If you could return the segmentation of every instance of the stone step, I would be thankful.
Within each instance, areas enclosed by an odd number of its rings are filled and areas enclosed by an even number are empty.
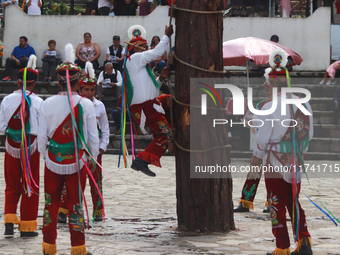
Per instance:
[[[314,137],[325,138],[333,137],[337,138],[340,137],[340,129],[338,125],[330,124],[314,124]]]
[[[329,152],[340,153],[340,138],[327,138],[313,137],[313,138],[310,142],[309,147],[309,151],[312,152]]]
[[[334,123],[333,116],[333,112],[331,111],[325,111],[313,110],[313,123],[316,124],[322,124],[320,125],[328,124],[332,124]]]

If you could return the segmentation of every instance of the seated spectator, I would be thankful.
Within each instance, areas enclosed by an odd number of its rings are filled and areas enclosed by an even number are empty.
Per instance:
[[[111,62],[113,65],[114,69],[119,70],[121,74],[123,71],[123,62],[125,54],[125,48],[121,45],[120,44],[120,36],[116,35],[114,35],[113,38],[113,45],[112,45],[107,48],[106,55],[106,60],[103,65],[104,65],[104,67],[107,62]]]
[[[158,58],[157,60],[153,61],[150,63],[153,68],[156,67],[158,74],[161,74],[162,69],[166,66],[167,58],[167,54],[166,50],[162,56],[163,57]],[[158,36],[154,36],[152,39],[150,47],[150,49],[152,49],[156,47],[160,41],[160,38]]]
[[[26,0],[26,3],[28,7],[27,12],[28,15],[41,15],[41,9],[40,9],[42,5],[42,4],[41,0]]]
[[[100,14],[100,15],[104,16],[108,16],[111,10],[112,8],[113,10],[113,0],[98,0],[98,7]]]
[[[107,96],[118,96],[120,92],[120,91],[116,88],[121,86],[122,84],[122,78],[121,73],[117,70],[114,69],[112,63],[109,62],[105,64],[105,70],[100,73],[97,82],[97,96],[98,100],[102,100],[103,93]],[[105,91],[102,90],[105,89]]]
[[[76,55],[77,59],[76,59],[75,63],[83,69],[85,68],[85,64],[88,60],[89,61],[93,64],[93,69],[97,70],[99,66],[98,59],[100,56],[100,49],[97,43],[91,41],[92,37],[90,33],[86,32],[84,35],[84,42],[79,43],[76,49]]]
[[[43,63],[43,74],[44,78],[43,81],[47,81],[50,82],[57,77],[56,72],[56,68],[58,64],[62,62],[61,52],[57,50],[56,49],[56,41],[52,39],[48,41],[48,43],[49,49],[44,50],[43,54],[41,59]]]
[[[118,131],[114,133],[117,135],[120,135],[121,133],[121,128],[120,130],[121,124],[121,100],[122,96],[120,95],[117,102],[116,107],[116,109],[111,112],[112,117],[114,121],[114,125],[115,125]],[[132,120],[137,128],[136,127],[138,136],[139,135],[143,135],[143,134],[140,129],[136,121]],[[126,117],[126,121],[130,121],[129,115],[127,113]],[[133,125],[133,123],[130,123],[130,125]]]
[[[30,46],[27,42],[28,40],[26,36],[21,36],[19,39],[19,46],[16,46],[13,50],[11,56],[11,58],[7,58],[6,61],[6,65],[5,78],[1,81],[10,81],[11,79],[11,72],[12,68],[19,69],[23,68],[27,66],[27,62],[30,55],[36,55],[35,52],[34,48]]]
[[[18,5],[18,1],[16,0],[1,0],[1,2],[3,9],[3,28],[5,25],[5,14],[6,6],[14,4]]]

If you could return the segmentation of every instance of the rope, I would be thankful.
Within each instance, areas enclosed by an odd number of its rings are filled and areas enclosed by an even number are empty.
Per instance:
[[[202,153],[210,151],[216,149],[220,149],[229,148],[229,150],[232,146],[229,144],[221,146],[217,146],[204,150],[191,150],[184,148],[178,144],[176,140],[174,140],[175,145],[180,149],[187,152],[200,153]]]
[[[224,12],[224,10],[214,11],[201,11],[188,9],[182,8],[176,7],[178,6],[176,6],[171,7],[174,8],[176,10],[187,12],[195,13],[200,14],[223,14]]]
[[[217,146],[204,150],[191,150],[184,148],[178,144],[176,140],[175,139],[175,135],[176,131],[174,127],[173,104],[170,108],[170,119],[171,123],[170,124],[173,131],[173,140],[176,146],[180,149],[187,152],[202,153],[217,149],[229,148],[230,151],[231,145],[229,144],[222,146]],[[178,58],[174,52],[172,50],[171,39],[169,44],[170,50],[170,55],[173,55],[176,60],[182,64],[186,65],[190,67],[201,71],[220,74],[224,74],[227,72],[224,70],[222,71],[205,69],[195,66],[184,61]],[[199,11],[181,8],[174,6],[174,0],[172,0],[172,8],[177,10],[182,11],[200,14],[222,14],[225,12],[223,11]],[[175,96],[170,83],[170,79],[168,75],[166,77],[171,96],[174,100],[177,103],[184,106],[188,107],[201,108],[201,106],[192,105],[178,101]],[[169,26],[171,26],[172,20],[172,16],[171,14],[169,21]],[[227,107],[222,109],[217,109],[220,110],[227,111]],[[168,67],[169,63],[169,61],[167,61],[166,67]],[[216,108],[207,107],[210,109],[215,109],[216,111]]]
[[[190,67],[201,71],[215,73],[221,74],[225,74],[226,72],[226,70],[221,71],[215,70],[204,69],[193,65],[183,61],[184,60],[181,60],[177,57],[175,53],[173,55],[177,61],[181,63],[182,64],[186,65]]]

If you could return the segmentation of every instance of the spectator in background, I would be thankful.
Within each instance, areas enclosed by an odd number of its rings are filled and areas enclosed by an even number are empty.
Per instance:
[[[150,13],[151,3],[150,4],[149,0],[139,0],[139,6],[140,4],[139,12],[139,16],[145,16],[149,14]],[[152,0],[151,1],[152,3]]]
[[[100,56],[100,49],[97,43],[91,41],[92,37],[90,33],[86,32],[85,34],[84,32],[84,42],[79,43],[76,49],[76,55],[77,59],[76,59],[75,63],[83,69],[85,68],[85,64],[88,60],[89,61],[93,64],[93,69],[97,70],[99,66],[98,59]]]
[[[100,15],[100,13],[98,7],[98,0],[92,0],[91,9],[91,15]]]
[[[107,62],[111,62],[113,65],[114,69],[119,70],[121,74],[123,71],[123,62],[125,54],[125,48],[121,45],[120,44],[120,36],[116,35],[114,35],[113,38],[113,45],[112,45],[107,48],[106,55],[106,60],[104,63],[104,67]]]
[[[161,74],[162,69],[166,66],[167,58],[167,54],[166,50],[162,56],[163,57],[158,58],[157,60],[153,61],[150,63],[153,68],[156,67],[157,69],[158,74]],[[152,49],[156,47],[160,41],[160,38],[158,36],[154,36],[152,39],[150,47],[150,49]]]
[[[108,16],[111,10],[112,8],[113,10],[113,0],[98,0],[98,7],[100,14],[100,15],[104,16]]]
[[[270,41],[274,42],[279,43],[279,37],[278,36],[274,34],[274,35],[271,36]]]
[[[98,100],[101,100],[103,93],[103,89],[105,89],[104,95],[108,96],[118,96],[120,92],[120,91],[116,88],[121,86],[122,84],[122,78],[121,73],[117,70],[114,69],[112,63],[109,62],[105,64],[105,70],[100,73],[98,78],[97,85],[97,96]]]
[[[333,83],[332,79],[335,79],[336,72],[339,70],[340,70],[340,61],[336,61],[333,63],[328,67],[326,72],[324,76],[322,81],[319,82],[320,86],[321,85],[325,84],[327,76],[328,77],[329,75],[329,79],[327,83],[326,84],[327,85],[335,84],[336,82],[335,80]]]
[[[14,4],[18,5],[18,1],[16,0],[1,0],[1,2],[3,9],[3,26],[5,26],[5,14],[6,6]]]
[[[115,16],[119,16],[124,15],[124,12],[125,0],[115,0],[113,11],[115,14]]]
[[[126,16],[136,16],[136,9],[138,8],[139,2],[140,1],[136,2],[135,0],[125,0],[125,2],[123,6],[123,14],[121,15]]]
[[[42,4],[41,0],[26,0],[26,3],[28,7],[27,12],[28,15],[41,15],[41,9],[40,9],[42,5]]]
[[[86,3],[86,6],[84,11],[76,15],[78,16],[87,15],[91,15],[91,13],[92,9],[91,11],[92,3],[94,2],[90,1]]]
[[[23,68],[27,66],[27,62],[30,55],[36,55],[35,52],[34,48],[30,46],[27,42],[28,40],[26,36],[21,36],[19,39],[19,45],[14,48],[12,52],[11,57],[6,59],[6,65],[5,78],[1,80],[4,81],[10,81],[11,79],[11,72],[12,68],[19,69]]]
[[[41,59],[43,63],[43,74],[44,78],[43,81],[46,81],[50,82],[57,77],[56,72],[56,68],[58,64],[62,62],[62,58],[61,53],[60,51],[56,50],[56,41],[52,39],[48,41],[48,43],[49,49],[44,50],[43,54]]]

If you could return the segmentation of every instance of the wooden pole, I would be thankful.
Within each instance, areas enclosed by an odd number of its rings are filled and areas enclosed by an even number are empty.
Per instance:
[[[235,229],[233,217],[232,186],[232,179],[228,178],[220,179],[196,179],[190,178],[190,153],[181,149],[176,146],[176,185],[177,207],[178,225],[180,230],[199,231],[227,231]],[[223,70],[222,45],[223,21],[222,14],[203,14],[187,12],[176,10],[176,24],[175,53],[177,57],[186,62],[205,69]],[[223,74],[219,74],[200,71],[176,61],[175,64],[176,71],[175,86],[175,97],[181,102],[190,104],[190,78],[223,78]],[[194,125],[190,119],[190,107],[184,106],[177,103],[175,107],[176,133],[175,141],[182,147],[190,149],[190,124]],[[208,11],[225,10],[224,0],[214,0],[208,2],[204,0],[189,0],[187,1],[177,1],[177,7],[193,10]],[[198,162],[207,158],[215,157],[224,161],[224,165],[228,165],[230,161],[230,152],[226,149],[221,149],[203,153],[194,153],[193,156]],[[197,140],[203,139],[222,140],[223,143],[227,143],[227,129],[222,137],[217,137],[212,130],[208,130],[206,126],[197,126],[197,128],[202,128],[202,135]]]

